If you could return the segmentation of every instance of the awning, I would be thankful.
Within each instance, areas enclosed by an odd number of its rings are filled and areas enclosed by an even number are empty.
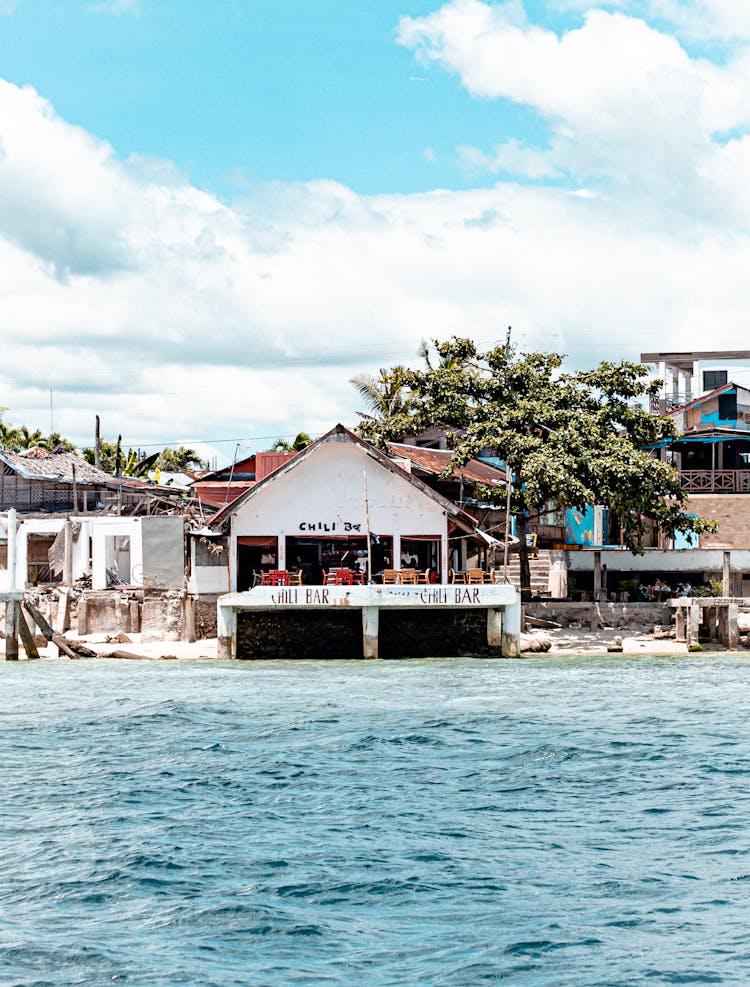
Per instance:
[[[750,443],[750,432],[744,433],[733,432],[728,434],[714,433],[707,435],[696,434],[694,435],[688,433],[673,439],[663,439],[656,443],[647,445],[642,448],[656,450],[654,449],[668,448],[686,444],[716,444],[726,442],[740,442],[744,441]]]
[[[278,540],[277,536],[237,536],[237,544],[250,547],[267,548],[272,548],[276,549],[278,544]]]

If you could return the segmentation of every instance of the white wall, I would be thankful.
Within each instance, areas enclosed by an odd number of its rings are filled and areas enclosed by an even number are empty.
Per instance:
[[[715,572],[723,570],[723,551],[719,549],[710,550],[690,549],[668,551],[647,549],[642,556],[634,555],[628,551],[604,550],[600,553],[602,564],[612,571],[631,571],[635,573],[649,571],[700,572]],[[594,561],[594,552],[590,551],[566,552],[569,571],[593,571]],[[733,572],[750,572],[750,550],[733,550],[730,554],[730,564]]]
[[[28,569],[28,539],[31,534],[57,535],[64,527],[64,518],[28,519],[21,517],[17,526],[16,585],[12,588],[8,583],[8,569],[0,569],[0,592],[13,590],[20,591],[26,588]],[[75,518],[76,522],[81,521],[81,529],[77,540],[73,544],[73,579],[77,579],[85,574],[89,560],[89,542],[90,520]]]
[[[92,527],[92,589],[107,589],[107,578],[106,574],[107,564],[106,540],[108,536],[130,536],[130,572],[118,572],[119,577],[127,584],[141,585],[143,580],[143,568],[141,526],[141,518],[130,518],[117,517],[113,518],[95,518]]]
[[[366,472],[371,533],[394,536],[394,540],[412,535],[434,535],[442,539],[443,573],[447,568],[447,516],[441,506],[411,483],[407,477],[395,474],[360,448],[347,441],[331,441],[313,451],[309,458],[295,460],[296,466],[258,490],[232,515],[230,544],[231,584],[236,587],[237,536],[276,535],[279,539],[279,568],[285,568],[285,537],[366,536],[364,477]],[[397,565],[399,558],[393,547]]]

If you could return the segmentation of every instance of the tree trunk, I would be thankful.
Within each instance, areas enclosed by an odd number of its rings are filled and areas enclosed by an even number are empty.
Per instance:
[[[527,533],[527,520],[524,512],[520,511],[515,514],[516,526],[516,532],[519,539],[519,551],[521,598],[525,603],[531,599],[531,580],[529,556],[527,541],[526,537]]]

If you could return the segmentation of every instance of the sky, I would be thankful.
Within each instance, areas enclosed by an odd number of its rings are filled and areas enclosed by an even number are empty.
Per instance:
[[[37,0],[0,0],[0,400],[6,421],[64,433],[80,445],[91,444],[96,413],[105,436],[145,450],[186,443],[221,461],[303,431],[319,435],[338,421],[354,425],[361,405],[349,378],[398,363],[417,364],[419,340],[465,335],[487,346],[504,339],[508,325],[519,348],[562,350],[570,368],[637,357],[644,350],[748,348],[746,320],[750,257],[750,5],[744,0],[448,0]]]

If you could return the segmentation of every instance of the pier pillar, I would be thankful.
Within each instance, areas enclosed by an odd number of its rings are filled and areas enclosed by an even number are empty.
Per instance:
[[[379,628],[379,611],[377,607],[362,607],[362,614],[363,644],[363,657],[367,659],[377,659],[379,656],[378,644]]]
[[[487,642],[489,646],[501,649],[503,642],[502,638],[503,622],[501,609],[492,608],[488,608],[487,613]]]
[[[689,613],[686,640],[688,645],[699,644],[700,609],[697,604],[692,603],[689,609]]]
[[[675,640],[679,642],[686,641],[686,609],[681,606],[676,608],[675,617]]]
[[[223,606],[219,604],[217,608],[217,657],[224,660],[236,658],[237,611],[231,606]]]
[[[729,604],[727,608],[727,641],[726,643],[728,650],[739,650],[739,635],[738,618],[739,608],[737,604]]]
[[[15,599],[7,599],[5,606],[5,659],[9,661],[13,660],[18,661],[18,630],[19,602]]]
[[[516,602],[505,606],[503,623],[501,634],[503,656],[507,658],[520,658],[521,608],[520,595],[516,594]]]

